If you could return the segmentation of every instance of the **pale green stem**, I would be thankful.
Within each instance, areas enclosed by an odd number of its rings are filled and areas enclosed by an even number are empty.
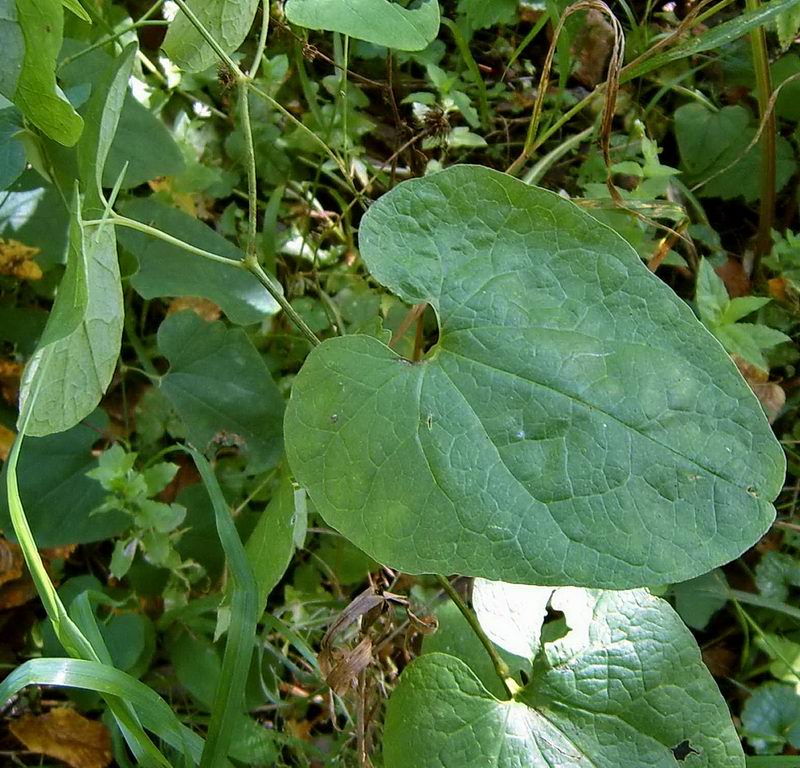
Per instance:
[[[186,251],[223,265],[236,268],[248,269],[244,261],[226,258],[201,248],[192,245],[163,231],[138,221],[114,213],[109,220],[90,220],[83,222],[85,226],[98,226],[108,224],[130,228],[161,240]]]
[[[242,81],[238,85],[240,111],[245,148],[248,189],[248,234],[245,254],[245,263],[248,269],[252,270],[253,265],[258,263],[257,252],[257,174],[255,153],[249,107],[249,95],[246,82]]]
[[[436,573],[436,579],[449,598],[454,602],[485,649],[490,657],[496,672],[511,699],[515,692],[516,683],[510,676],[510,671],[506,663],[500,656],[497,649],[482,628],[476,616],[469,608],[447,578]]]
[[[262,23],[258,42],[252,65],[248,73],[248,79],[251,80],[256,77],[264,55],[269,27],[269,0],[263,0],[261,5],[262,9]]]
[[[256,277],[281,307],[287,316],[303,334],[314,347],[320,344],[320,340],[284,296],[280,286],[257,262],[248,267],[250,272]]]
[[[549,169],[562,157],[592,135],[596,126],[593,125],[580,132],[571,136],[538,161],[523,178],[524,183],[533,185],[537,184]]]

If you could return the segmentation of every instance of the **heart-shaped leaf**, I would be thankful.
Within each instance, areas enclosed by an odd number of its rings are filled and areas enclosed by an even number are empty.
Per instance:
[[[399,50],[415,51],[424,49],[437,36],[440,20],[438,0],[420,0],[408,8],[391,0],[349,0],[345,2],[338,0],[288,0],[285,9],[286,15],[290,22],[310,29],[333,31],[375,44]]]
[[[496,768],[642,768],[674,768],[682,761],[698,768],[744,768],[744,755],[724,701],[702,661],[696,642],[669,605],[645,591],[607,592],[566,588],[552,592],[551,607],[564,613],[569,630],[564,637],[546,644],[534,663],[530,683],[505,702],[489,694],[465,662],[445,654],[422,655],[405,670],[389,702],[384,733],[385,768],[451,768],[484,765]],[[550,588],[528,587],[533,600],[537,592],[551,593]],[[518,637],[514,644],[523,645],[527,638]]]
[[[408,572],[459,573],[516,582],[622,588],[689,579],[737,556],[762,535],[775,516],[771,502],[782,487],[784,456],[755,397],[721,347],[680,300],[642,264],[633,249],[615,233],[561,197],[485,168],[462,166],[402,184],[373,205],[360,224],[361,253],[374,277],[407,302],[430,302],[440,320],[439,342],[421,364],[410,364],[374,337],[355,335],[328,340],[313,351],[295,381],[285,423],[289,463],[325,520],[375,559]]]

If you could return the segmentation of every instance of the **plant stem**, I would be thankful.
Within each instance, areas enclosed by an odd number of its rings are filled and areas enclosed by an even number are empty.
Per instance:
[[[774,219],[776,167],[776,122],[774,110],[768,109],[772,90],[765,30],[763,26],[759,26],[750,33],[751,48],[756,82],[756,87],[760,119],[765,121],[764,131],[761,140],[762,155],[761,178],[761,188],[758,231],[755,248],[755,258],[753,266],[753,273],[757,271],[760,258],[771,250],[771,233]],[[746,0],[746,8],[750,11],[758,10],[761,5],[760,0]]]
[[[487,652],[490,657],[496,672],[510,698],[515,694],[512,685],[513,681],[510,677],[510,670],[499,654],[496,648],[480,625],[476,616],[468,607],[448,579],[442,575],[436,574],[436,580],[449,597],[456,605]]]
[[[269,4],[268,0],[263,0],[261,5],[262,11],[262,24],[255,55],[250,69],[247,77],[251,80],[256,77],[264,55],[269,27]]]
[[[313,347],[320,344],[320,340],[284,296],[280,286],[269,274],[268,275],[257,262],[251,266],[248,266],[248,270],[257,278],[275,300],[281,307],[287,316],[303,334]]]
[[[249,94],[246,82],[242,81],[238,85],[240,111],[245,148],[248,191],[248,233],[245,254],[245,264],[252,272],[252,266],[258,262],[257,250],[257,179],[256,162],[249,107]]]
[[[524,183],[536,185],[551,167],[563,156],[589,138],[595,130],[596,126],[593,124],[582,131],[569,137],[546,155],[539,160],[523,178]]]
[[[242,269],[246,268],[244,261],[231,259],[218,255],[204,249],[197,247],[158,229],[138,221],[114,213],[108,220],[89,220],[83,222],[85,226],[97,226],[109,224],[130,228],[156,238],[194,254],[227,266]]]

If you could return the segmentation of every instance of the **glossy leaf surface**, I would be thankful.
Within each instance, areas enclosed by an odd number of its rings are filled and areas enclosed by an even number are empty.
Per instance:
[[[437,0],[422,0],[408,7],[389,0],[313,0],[288,0],[285,11],[288,19],[294,24],[313,29],[339,32],[352,37],[390,48],[413,51],[424,49],[437,35],[439,26],[439,8]]]
[[[289,463],[326,520],[374,558],[408,572],[460,573],[524,583],[567,584],[620,588],[688,579],[737,556],[761,536],[775,516],[771,502],[784,480],[784,458],[758,403],[725,352],[683,303],[641,263],[638,256],[622,238],[564,199],[485,168],[462,166],[401,185],[374,204],[360,224],[360,251],[374,277],[408,303],[430,302],[439,318],[440,340],[422,363],[412,365],[375,338],[356,335],[331,339],[314,349],[295,382],[285,423]]]
[[[464,661],[445,654],[424,655],[407,667],[389,703],[385,728],[384,751],[386,768],[443,768],[484,765],[496,768],[641,768],[675,768],[679,759],[696,768],[743,768],[744,756],[724,701],[703,662],[695,640],[668,604],[643,590],[611,592],[566,588],[554,591],[550,606],[564,613],[569,630],[564,637],[546,644],[534,662],[531,681],[509,701],[502,701],[489,694]],[[549,596],[551,589],[529,586],[530,594],[541,591]],[[520,636],[514,643],[522,646],[527,638]]]

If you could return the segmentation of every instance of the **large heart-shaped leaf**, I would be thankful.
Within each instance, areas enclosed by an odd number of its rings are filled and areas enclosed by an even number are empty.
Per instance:
[[[704,664],[694,639],[668,604],[645,591],[607,592],[565,588],[554,591],[550,606],[564,613],[569,630],[563,638],[546,644],[534,663],[531,682],[506,702],[491,696],[465,662],[446,654],[423,655],[405,670],[389,702],[384,733],[385,768],[461,768],[473,766],[551,768],[673,768],[681,762],[697,768],[744,768],[744,755],[724,701]],[[534,601],[538,592],[551,593],[548,588],[528,587]],[[524,645],[527,637],[512,638],[514,646]],[[508,616],[504,626],[525,621]]]
[[[329,339],[312,352],[295,382],[285,423],[289,463],[326,521],[374,558],[409,572],[459,573],[516,582],[622,588],[689,579],[737,556],[763,534],[775,516],[771,502],[780,490],[786,464],[757,401],[724,351],[682,302],[642,264],[633,249],[615,233],[561,197],[485,168],[459,166],[423,179],[405,182],[374,204],[360,223],[361,254],[375,277],[407,303],[430,302],[440,320],[439,342],[423,362],[411,365],[375,338],[357,335]]]
[[[294,24],[312,29],[338,32],[379,45],[400,50],[416,51],[424,49],[437,35],[440,21],[438,0],[419,0],[408,8],[391,0],[288,0],[285,9],[287,18]]]

